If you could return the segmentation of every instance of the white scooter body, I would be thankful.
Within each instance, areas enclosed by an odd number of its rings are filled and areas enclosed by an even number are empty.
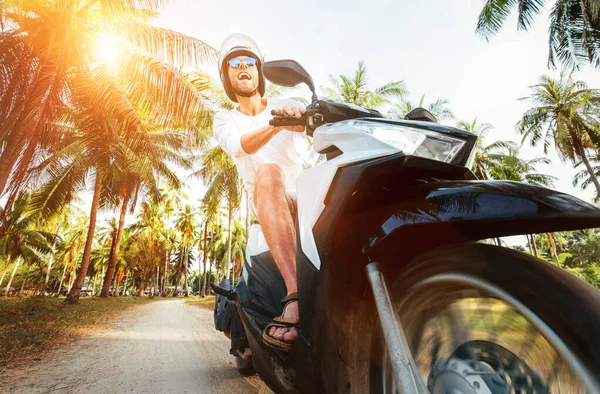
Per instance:
[[[382,141],[363,131],[353,126],[355,119],[331,124],[326,124],[317,128],[314,133],[314,147],[317,152],[322,152],[333,145],[344,153],[334,158],[302,172],[297,181],[298,220],[300,236],[300,247],[309,260],[318,270],[322,266],[312,230],[323,210],[325,198],[338,168],[357,162],[398,153],[399,149]],[[259,224],[253,224],[250,229],[246,254],[246,261],[251,264],[251,256],[256,256],[269,250],[261,228]],[[362,123],[366,119],[361,119]]]

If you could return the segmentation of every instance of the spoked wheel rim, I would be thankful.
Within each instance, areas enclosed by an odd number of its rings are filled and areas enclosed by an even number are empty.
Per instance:
[[[595,379],[572,353],[555,332],[524,305],[504,291],[476,277],[460,274],[442,274],[428,278],[415,285],[397,308],[410,349],[421,377],[430,391],[436,393],[443,386],[446,393],[448,382],[462,380],[456,385],[467,388],[455,392],[502,393],[584,393],[600,392]],[[387,351],[382,351],[378,370],[380,391],[384,393],[398,393]]]

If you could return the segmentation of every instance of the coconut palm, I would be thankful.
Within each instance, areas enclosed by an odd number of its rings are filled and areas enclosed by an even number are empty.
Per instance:
[[[207,292],[209,284],[207,278],[207,268],[210,269],[209,262],[209,255],[212,249],[213,236],[214,228],[218,221],[217,217],[219,213],[220,196],[216,196],[215,194],[207,194],[202,200],[201,210],[204,224],[202,249],[203,251],[203,281],[201,289],[201,294],[203,297],[209,292]]]
[[[0,8],[0,69],[3,77],[0,83],[0,139],[4,146],[0,159],[0,193],[5,191],[10,177],[12,190],[18,190],[24,183],[33,164],[42,160],[47,148],[56,142],[55,127],[60,117],[71,112],[75,103],[89,110],[99,103],[106,103],[111,110],[90,111],[89,123],[104,124],[105,119],[114,118],[129,129],[140,133],[133,137],[143,141],[145,128],[140,120],[140,113],[150,113],[165,127],[177,127],[187,123],[190,118],[203,118],[199,114],[205,110],[203,99],[188,82],[186,75],[178,71],[178,67],[209,61],[215,57],[215,50],[199,40],[162,28],[148,24],[164,1],[148,0],[141,3],[116,0],[90,1],[78,0],[25,2],[17,0],[5,0]],[[100,55],[108,35],[118,42],[120,59],[118,67],[114,67]],[[85,100],[73,99],[73,94],[81,94]]]
[[[175,229],[179,234],[180,240],[179,251],[179,256],[181,264],[184,268],[185,284],[185,292],[187,296],[188,291],[187,274],[192,261],[192,255],[191,250],[196,238],[196,230],[198,227],[198,223],[196,219],[197,213],[190,205],[185,205],[183,209],[180,211],[175,223]]]
[[[228,267],[231,263],[231,235],[234,211],[239,208],[241,201],[243,185],[232,158],[227,155],[220,147],[214,147],[206,152],[203,156],[201,169],[194,173],[193,176],[200,177],[207,185],[207,189],[205,197],[207,201],[212,201],[213,207],[218,206],[220,201],[226,201],[228,216],[228,243],[226,263]],[[229,280],[229,267],[226,276]]]
[[[137,216],[137,220],[131,227],[133,234],[131,238],[132,247],[140,251],[140,256],[139,261],[136,267],[141,274],[140,279],[139,295],[143,295],[143,291],[152,271],[159,275],[160,263],[166,251],[170,250],[175,243],[177,234],[164,222],[164,208],[159,201],[144,201],[141,205],[141,210]]]
[[[473,164],[471,169],[479,179],[490,179],[491,168],[488,168],[489,164],[488,153],[497,149],[502,149],[504,144],[503,142],[499,141],[486,146],[482,145],[486,134],[493,129],[493,125],[486,123],[478,123],[476,118],[470,122],[462,120],[457,122],[456,127],[472,133],[478,136],[478,139]]]
[[[59,243],[56,255],[56,264],[63,267],[61,278],[55,296],[58,297],[60,293],[68,268],[72,267],[71,272],[75,271],[86,243],[89,226],[89,221],[87,217],[83,215],[80,215],[75,218],[65,233],[64,238],[64,242]]]
[[[325,92],[326,98],[336,101],[340,101],[350,103],[369,108],[376,108],[382,105],[390,102],[390,99],[401,99],[407,94],[407,90],[404,81],[391,81],[371,91],[368,87],[367,69],[364,65],[364,61],[359,61],[357,69],[353,77],[342,75],[337,76],[330,75],[329,80],[332,86],[330,87],[321,87]]]
[[[600,0],[555,0],[550,13],[549,46],[548,64],[554,67],[557,59],[569,67],[576,66],[582,62],[589,62],[593,67],[600,68]],[[528,30],[536,18],[543,10],[547,2],[543,0],[510,0],[486,0],[479,16],[476,31],[487,40],[493,35],[499,31],[512,11],[517,10],[517,29],[522,30]]]
[[[491,179],[510,180],[525,183],[537,186],[553,186],[557,178],[553,176],[537,172],[537,165],[547,165],[552,162],[546,157],[541,157],[530,159],[525,159],[520,157],[520,151],[521,147],[512,142],[501,141],[501,146],[497,142],[491,145],[496,147],[487,150],[487,157],[489,174]]]
[[[232,233],[232,241],[231,254],[233,262],[233,276],[234,282],[241,271],[243,262],[245,261],[245,252],[247,240],[247,235],[245,227],[243,223],[239,220],[234,223],[234,227]]]
[[[597,118],[598,108],[600,108],[600,91],[588,88],[584,83],[579,81],[575,82],[565,75],[561,75],[560,79],[556,80],[542,75],[538,84],[531,87],[532,92],[531,96],[522,99],[531,101],[535,106],[526,112],[518,124],[519,130],[523,136],[523,140],[529,139],[533,147],[543,141],[544,153],[548,153],[549,146],[554,145],[561,159],[572,162],[582,161],[585,166],[596,189],[598,197],[600,194],[600,184],[588,159],[591,150],[597,147],[597,134],[600,129],[600,123]]]
[[[574,169],[581,169],[574,175],[572,183],[574,187],[581,185],[581,189],[584,190],[588,188],[592,183],[592,179],[588,171],[585,167],[583,161],[580,161],[575,164]],[[600,158],[596,157],[590,157],[589,161],[595,176],[600,178]]]
[[[424,93],[417,104],[407,100],[405,100],[399,103],[394,103],[389,111],[387,116],[394,119],[404,119],[406,115],[416,107],[423,107],[425,108],[440,121],[453,120],[455,117],[453,111],[448,107],[449,103],[449,100],[443,98],[439,98],[433,102],[427,105],[425,103],[425,95]]]
[[[31,263],[35,264],[42,265],[44,260],[44,255],[52,252],[52,244],[59,239],[56,234],[44,231],[38,230],[38,218],[35,211],[30,209],[30,195],[26,194],[21,194],[16,200],[10,211],[0,207],[0,252],[7,264],[8,265],[14,264],[13,270],[7,283],[5,294],[7,296],[13,280],[21,262]]]
[[[95,225],[96,212],[100,206],[111,207],[119,206],[120,210],[119,226],[113,243],[111,256],[104,283],[102,295],[107,295],[112,280],[124,225],[125,215],[129,205],[133,209],[140,193],[158,194],[158,176],[174,188],[179,188],[179,180],[175,173],[166,165],[167,161],[176,163],[183,168],[190,168],[191,164],[178,153],[182,148],[185,138],[183,134],[149,130],[141,139],[128,137],[128,130],[119,129],[115,123],[105,122],[106,129],[84,124],[85,117],[79,114],[73,119],[78,127],[69,130],[69,135],[74,141],[42,163],[38,177],[48,180],[41,187],[36,200],[37,208],[46,215],[69,202],[70,197],[84,185],[89,173],[95,173],[93,202],[90,213],[90,226],[80,274],[67,300],[69,303],[77,302],[78,294],[85,280]]]

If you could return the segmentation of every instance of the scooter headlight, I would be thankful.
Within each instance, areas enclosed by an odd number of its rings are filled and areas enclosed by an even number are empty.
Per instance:
[[[399,125],[358,120],[355,120],[348,123],[354,127],[370,134],[382,142],[392,146],[408,155],[412,155],[445,162],[451,162],[461,150],[467,141],[438,132],[424,129],[420,129]]]

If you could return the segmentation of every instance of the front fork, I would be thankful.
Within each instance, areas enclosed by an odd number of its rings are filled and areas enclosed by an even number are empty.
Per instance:
[[[428,394],[429,392],[419,373],[410,351],[401,323],[394,309],[382,274],[377,263],[370,263],[366,268],[369,282],[371,286],[383,334],[385,344],[388,354],[397,388],[400,394]]]

